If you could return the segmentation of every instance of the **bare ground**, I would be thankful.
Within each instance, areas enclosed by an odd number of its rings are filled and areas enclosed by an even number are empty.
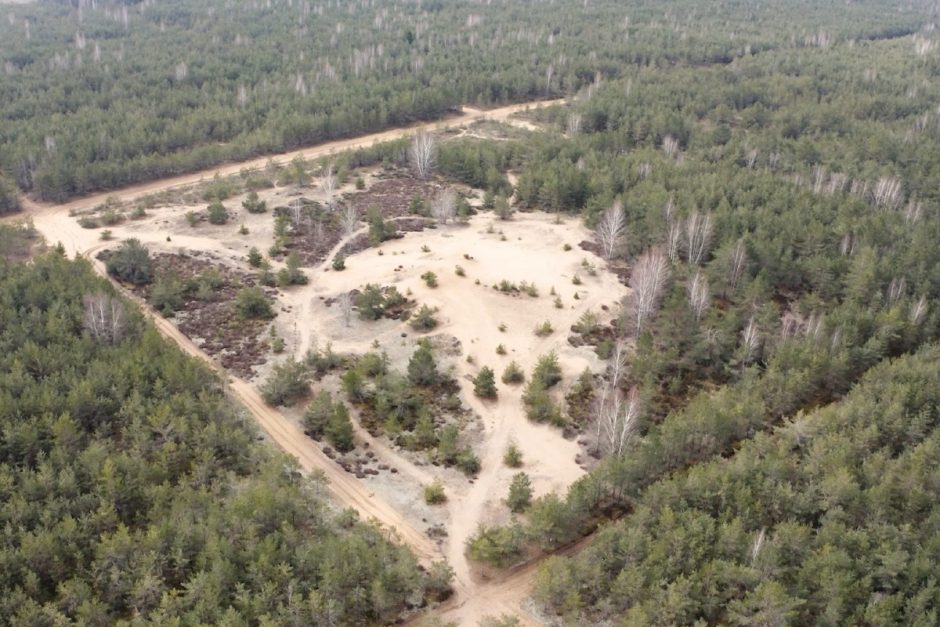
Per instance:
[[[482,401],[474,396],[466,379],[488,364],[498,373],[513,359],[529,373],[539,355],[556,350],[565,375],[564,389],[583,368],[600,371],[603,365],[588,347],[572,347],[567,341],[568,329],[584,311],[616,303],[626,290],[614,275],[601,271],[577,287],[570,282],[584,257],[599,268],[604,266],[590,251],[562,251],[564,243],[574,246],[589,236],[582,225],[572,220],[556,224],[549,215],[520,213],[512,222],[497,222],[487,215],[475,216],[468,224],[415,233],[352,256],[344,273],[328,270],[329,259],[352,238],[341,239],[318,266],[304,268],[311,280],[307,286],[291,288],[279,295],[278,331],[288,342],[289,352],[300,356],[317,341],[330,341],[340,350],[363,352],[378,343],[396,364],[412,353],[418,335],[398,321],[358,322],[349,328],[324,303],[338,293],[371,282],[397,285],[399,290],[439,310],[442,325],[431,334],[456,340],[457,349],[446,361],[462,384],[462,400],[483,419],[478,449],[483,470],[473,483],[456,481],[449,470],[419,464],[385,442],[359,429],[356,438],[387,465],[400,471],[357,479],[324,454],[320,446],[304,434],[296,419],[264,404],[253,385],[240,378],[229,378],[231,394],[250,411],[264,431],[308,472],[323,472],[328,489],[340,502],[388,527],[427,564],[444,556],[456,571],[456,598],[440,610],[444,619],[474,625],[482,616],[514,613],[527,624],[537,624],[539,619],[521,607],[536,566],[529,565],[487,582],[480,581],[463,555],[464,544],[480,524],[506,516],[502,502],[513,471],[502,466],[501,457],[510,440],[520,445],[537,494],[564,489],[585,472],[575,461],[579,445],[562,437],[559,430],[525,420],[520,389],[500,384],[498,401]],[[170,252],[176,247],[204,251],[238,264],[251,245],[263,249],[273,241],[270,214],[250,215],[230,206],[235,215],[230,225],[189,227],[183,219],[186,207],[162,208],[141,221],[123,223],[113,228],[117,238],[137,237],[154,248]],[[39,230],[51,242],[61,241],[68,251],[89,255],[109,244],[97,241],[98,232],[80,228],[67,212],[99,204],[109,195],[126,202],[145,194],[194,183],[215,170],[143,185],[58,206],[26,204]],[[436,476],[445,479],[450,500],[443,510],[422,511],[415,496],[422,485]],[[298,152],[306,158],[327,156],[332,152],[401,137],[413,129],[402,129]],[[190,354],[220,366],[169,321],[155,316],[156,327]],[[504,295],[491,287],[502,280],[535,283],[539,297]],[[441,126],[455,126],[487,116],[499,120],[525,108],[521,106],[484,113],[471,110]],[[439,548],[427,533],[443,519],[448,533]],[[266,165],[266,159],[217,169],[222,175]],[[430,269],[440,276],[440,288],[429,289],[419,276]],[[547,319],[556,331],[547,337],[536,337],[532,328]],[[554,287],[564,306],[557,308],[548,293]],[[236,234],[238,223],[245,223],[251,235]],[[508,349],[505,357],[495,354],[498,343]],[[466,277],[456,277],[455,265],[463,265]]]

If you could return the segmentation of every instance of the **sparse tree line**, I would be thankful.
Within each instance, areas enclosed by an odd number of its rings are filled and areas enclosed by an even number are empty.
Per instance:
[[[734,33],[735,8],[718,4],[706,10],[690,1],[675,1],[666,9],[652,0],[626,8],[612,0],[595,1],[588,13],[571,3],[558,6],[450,3],[337,6],[278,2],[229,6],[215,0],[176,0],[156,6],[146,3],[30,3],[11,7],[0,27],[0,114],[5,122],[0,139],[0,168],[22,188],[50,201],[322,141],[441,116],[459,104],[510,102],[596,90],[600,82],[621,76],[628,67],[718,64],[781,47],[806,48],[854,39],[889,37],[914,32],[924,20],[921,10],[906,7],[888,17],[876,2],[853,3],[849,16],[838,2],[794,2],[814,22],[785,25],[776,7],[760,7],[751,14],[748,34]],[[577,131],[596,130],[598,118],[581,114]],[[590,53],[583,46],[585,31],[590,30]]]
[[[617,340],[604,348],[608,371],[589,397],[586,420],[607,459],[565,495],[536,499],[524,516],[507,526],[482,528],[466,547],[471,558],[508,566],[533,546],[549,552],[593,529],[601,512],[629,512],[623,522],[602,533],[599,547],[576,559],[555,558],[543,570],[536,590],[541,601],[572,625],[623,616],[638,625],[739,622],[814,623],[836,615],[858,622],[902,622],[936,614],[937,592],[922,574],[936,565],[936,555],[914,564],[917,543],[898,527],[908,514],[907,501],[880,500],[882,473],[817,465],[808,487],[794,490],[791,477],[767,489],[750,477],[775,474],[810,447],[828,432],[830,417],[887,427],[907,422],[908,410],[867,407],[883,394],[899,398],[934,384],[913,374],[933,358],[934,349],[902,359],[903,366],[878,365],[937,341],[940,254],[930,243],[940,221],[937,134],[929,130],[938,90],[908,88],[936,71],[938,59],[918,54],[909,38],[755,56],[712,76],[678,68],[671,72],[637,70],[629,80],[603,84],[573,107],[581,122],[572,134],[568,111],[545,111],[538,114],[566,136],[533,137],[533,153],[524,165],[517,193],[521,206],[579,212],[595,230],[597,250],[615,266],[626,266],[631,295],[622,303]],[[868,440],[862,428],[841,434],[839,444],[819,443],[816,454],[839,458],[845,449],[857,465],[874,456],[900,468],[933,434],[921,426],[903,446]],[[866,558],[879,546],[901,546],[897,572],[917,572],[914,578],[887,576]],[[848,512],[876,511],[889,528],[865,527],[849,539],[839,529],[861,525]],[[797,537],[801,548],[797,561],[782,567],[781,556]],[[857,585],[842,579],[825,587],[826,572],[852,572]],[[835,536],[842,566],[822,547]],[[891,77],[873,82],[869,69],[877,65]],[[799,414],[830,403],[818,418]],[[833,172],[844,173],[849,182],[831,182]],[[728,464],[741,471],[725,483]],[[863,389],[840,401],[860,379]]]

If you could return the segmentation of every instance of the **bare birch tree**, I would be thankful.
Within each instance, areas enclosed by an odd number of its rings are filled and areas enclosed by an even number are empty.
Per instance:
[[[688,218],[685,223],[686,239],[685,244],[687,259],[691,265],[698,265],[703,261],[709,250],[713,232],[713,222],[710,214],[702,214],[695,210]]]
[[[743,274],[746,264],[747,258],[745,246],[742,240],[738,240],[731,254],[728,278],[728,285],[731,292],[735,291]]]
[[[327,166],[327,170],[322,183],[322,188],[324,192],[326,205],[329,211],[332,212],[335,210],[336,198],[336,192],[338,188],[338,180],[334,173],[334,169],[332,164]]]
[[[760,344],[759,332],[754,318],[752,317],[742,333],[742,344],[744,355],[744,359],[745,363],[749,362],[755,357]]]
[[[597,228],[597,235],[601,250],[604,256],[608,261],[614,258],[625,236],[626,228],[626,218],[622,203],[617,199],[611,207],[606,210],[602,216]]]
[[[599,443],[608,455],[619,456],[623,455],[636,429],[640,408],[639,396],[635,387],[625,398],[617,389],[605,392],[606,401],[599,405],[598,426]]]
[[[911,308],[909,315],[909,319],[912,324],[919,324],[926,314],[928,308],[926,298],[922,295],[915,304]]]
[[[649,320],[654,314],[657,308],[670,273],[669,261],[660,249],[653,248],[640,256],[633,268],[630,278],[630,286],[633,290],[634,308],[634,320],[636,335],[640,334]]]
[[[448,187],[439,191],[437,195],[432,199],[431,206],[431,214],[438,223],[443,225],[446,224],[456,216],[456,194],[453,189]]]
[[[437,143],[435,137],[431,134],[422,130],[417,133],[413,136],[409,152],[410,159],[416,175],[419,179],[426,180],[431,176],[436,163]]]
[[[628,370],[628,347],[624,341],[618,341],[615,346],[608,364],[608,376],[610,384],[614,389],[618,388],[625,378]]]
[[[687,286],[687,292],[690,306],[696,321],[700,321],[710,302],[710,292],[707,278],[703,274],[701,270],[697,270]]]
[[[683,227],[681,221],[670,221],[668,226],[667,239],[667,247],[669,259],[674,262],[679,261],[681,251],[683,236]]]
[[[118,342],[125,336],[127,325],[126,311],[123,304],[117,299],[100,292],[92,295],[87,295],[83,298],[84,310],[83,325],[95,341],[106,344],[113,344]]]
[[[348,238],[352,236],[355,231],[359,221],[359,215],[357,209],[351,205],[347,205],[341,217],[341,225],[343,229],[344,237]]]

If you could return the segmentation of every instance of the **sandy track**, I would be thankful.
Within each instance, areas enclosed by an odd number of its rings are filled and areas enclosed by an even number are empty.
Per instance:
[[[358,511],[360,515],[394,531],[400,540],[412,550],[422,565],[428,566],[442,558],[440,552],[427,536],[416,529],[391,506],[372,492],[367,485],[352,477],[318,448],[314,442],[303,433],[302,429],[276,409],[267,405],[252,385],[241,379],[231,376],[168,320],[158,315],[143,301],[116,283],[121,292],[136,303],[163,336],[175,342],[184,352],[207,363],[227,381],[229,391],[251,414],[259,425],[282,450],[297,459],[302,469],[308,473],[321,472],[327,488],[337,501]],[[99,274],[108,277],[103,263],[95,261],[94,265]]]
[[[544,441],[538,432],[549,428],[518,420],[506,420],[508,414],[520,413],[504,404],[519,405],[519,390],[503,389],[501,404],[491,406],[466,393],[461,396],[489,425],[489,445],[481,453],[484,469],[474,487],[452,501],[446,557],[456,569],[455,597],[437,611],[443,619],[463,624],[474,624],[484,615],[514,614],[525,624],[541,624],[521,606],[528,594],[538,566],[538,559],[483,582],[473,576],[462,552],[464,540],[472,534],[494,489],[502,493],[507,478],[499,460],[506,443],[524,430],[536,447]],[[397,538],[411,549],[425,566],[444,557],[434,543],[389,503],[376,495],[371,486],[349,475],[317,447],[296,423],[277,410],[266,405],[252,385],[227,373],[169,321],[155,314],[143,301],[124,291],[143,309],[162,335],[176,342],[182,350],[210,364],[228,382],[231,395],[244,405],[259,425],[282,450],[295,457],[305,472],[322,472],[327,490],[341,503],[391,530]],[[285,162],[299,156],[309,159],[405,137],[419,128],[438,129],[458,127],[482,119],[505,121],[513,114],[526,109],[552,105],[561,101],[548,101],[515,105],[487,111],[465,108],[460,115],[438,122],[398,129],[210,169],[86,197],[57,205],[24,200],[24,206],[37,228],[50,243],[61,242],[69,252],[89,256],[105,245],[98,241],[96,232],[81,228],[67,213],[72,210],[94,207],[112,196],[124,201],[173,188],[190,185],[217,175],[224,176],[267,166],[270,161]],[[496,344],[502,337],[495,332],[497,321],[484,307],[478,313],[472,340],[488,347]],[[405,460],[380,442],[372,441],[378,452],[400,466]],[[405,473],[424,483],[430,477],[424,470],[406,464]],[[563,483],[567,484],[580,472],[572,463],[563,474],[570,475]],[[531,356],[516,355],[527,370],[531,365]],[[174,234],[174,244],[186,247],[188,240]],[[301,345],[310,345],[309,329],[304,329]],[[462,364],[458,369],[460,375],[470,374],[473,370]],[[103,264],[93,260],[96,270],[107,277]],[[327,261],[313,272],[317,275],[327,266]],[[312,304],[293,303],[307,310]],[[202,249],[194,238],[192,249]],[[449,309],[457,303],[440,303]],[[568,550],[578,550],[582,543]]]

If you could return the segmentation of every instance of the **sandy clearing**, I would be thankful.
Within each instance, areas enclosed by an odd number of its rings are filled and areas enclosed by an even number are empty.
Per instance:
[[[399,369],[413,350],[417,335],[397,321],[367,323],[356,320],[346,329],[335,309],[326,308],[321,299],[369,282],[397,285],[402,292],[410,290],[418,302],[439,307],[442,325],[431,334],[455,337],[462,345],[463,355],[446,361],[461,382],[462,398],[483,420],[483,437],[477,448],[483,468],[473,484],[448,479],[448,534],[443,553],[456,572],[455,598],[439,610],[443,619],[471,626],[485,615],[515,614],[526,624],[540,624],[523,606],[536,569],[535,562],[479,582],[463,554],[464,543],[481,522],[497,522],[508,517],[503,502],[513,471],[500,463],[506,444],[514,440],[521,448],[537,494],[564,489],[585,472],[574,462],[578,444],[563,439],[558,429],[526,421],[521,401],[521,389],[498,384],[501,396],[496,403],[477,400],[467,379],[487,364],[499,375],[511,359],[517,361],[528,374],[540,354],[557,351],[565,376],[564,389],[584,367],[600,372],[604,367],[589,348],[574,349],[566,341],[568,329],[584,311],[614,305],[627,290],[605,270],[589,277],[581,265],[582,258],[602,269],[604,262],[576,247],[579,241],[591,236],[577,220],[555,223],[555,216],[527,212],[506,223],[481,214],[465,225],[450,225],[383,244],[381,257],[374,248],[349,258],[346,272],[329,271],[329,258],[317,268],[307,268],[310,284],[281,293],[278,327],[298,356],[318,340],[331,341],[337,350],[368,351],[376,339]],[[244,405],[275,443],[298,460],[304,471],[323,471],[333,497],[392,530],[426,564],[442,557],[441,552],[417,527],[414,511],[407,512],[406,497],[388,491],[399,490],[406,479],[423,484],[446,472],[432,466],[417,465],[384,442],[359,430],[358,435],[380,458],[402,470],[393,483],[362,481],[346,473],[303,434],[297,420],[265,405],[251,383],[229,377],[231,395]],[[115,238],[136,237],[155,248],[172,252],[182,248],[208,253],[237,264],[251,245],[265,250],[272,240],[270,213],[256,216],[242,212],[225,227],[189,227],[182,216],[189,207],[156,208],[146,220],[111,226]],[[82,229],[67,211],[96,206],[112,195],[124,201],[172,187],[193,184],[219,171],[223,176],[269,163],[267,158],[83,199],[60,207],[25,201],[28,216],[49,242],[61,242],[68,252],[90,255],[111,243],[100,241],[100,230]],[[282,155],[285,161],[302,152],[305,158],[328,155],[342,144],[349,149],[406,135],[413,127]],[[160,332],[194,356],[213,362],[173,325],[141,304]],[[535,282],[540,297],[502,295],[490,286],[502,280]],[[440,127],[458,126],[482,117],[504,119],[526,104],[487,112],[465,109],[461,121],[447,120]],[[543,320],[549,320],[556,331],[547,338],[537,338],[531,330]],[[428,269],[438,273],[441,287],[429,290],[419,276]],[[557,310],[549,291],[554,286],[565,306]],[[250,227],[251,236],[236,236],[239,222]],[[453,272],[456,265],[464,266],[467,276],[461,279]],[[495,346],[501,343],[507,348],[507,356],[496,355]],[[584,281],[579,287],[570,282],[576,273]],[[575,250],[563,252],[563,244],[570,244]],[[103,264],[95,262],[96,269],[104,275]],[[477,361],[471,365],[464,357],[469,354]],[[237,198],[225,203],[237,207]]]
[[[449,535],[446,554],[461,586],[473,587],[473,573],[463,554],[464,544],[481,522],[492,522],[494,512],[505,512],[502,502],[514,471],[502,466],[501,458],[510,440],[520,446],[537,495],[565,489],[585,472],[575,461],[578,445],[562,438],[558,428],[531,423],[524,417],[520,386],[500,386],[499,401],[483,401],[474,396],[468,378],[487,364],[499,374],[514,359],[528,374],[540,356],[554,350],[559,356],[567,386],[585,367],[599,373],[604,367],[589,348],[574,349],[566,341],[569,327],[588,309],[602,314],[601,305],[612,306],[627,292],[614,276],[600,270],[595,277],[588,276],[581,264],[583,260],[603,268],[601,260],[581,250],[563,251],[564,243],[574,246],[589,234],[575,219],[556,223],[554,216],[528,212],[511,221],[494,221],[490,215],[478,215],[466,225],[453,225],[410,235],[348,258],[346,271],[317,273],[310,286],[288,293],[286,300],[298,317],[299,335],[307,340],[296,347],[298,354],[307,351],[310,338],[329,338],[337,351],[362,353],[374,349],[376,342],[395,361],[403,362],[414,348],[417,335],[394,321],[364,322],[356,319],[346,328],[336,308],[328,308],[319,300],[368,283],[397,286],[402,293],[410,293],[419,302],[439,309],[440,326],[431,335],[443,334],[457,338],[476,364],[460,358],[451,363],[462,386],[462,400],[483,419],[484,439],[478,451],[483,469],[472,485],[448,484]],[[491,287],[504,279],[513,283],[530,282],[539,287],[539,297],[505,295]],[[534,336],[533,328],[548,319],[556,331],[546,339]],[[439,288],[428,288],[419,276],[430,270],[439,276]],[[553,286],[565,305],[557,310],[549,293]],[[495,350],[502,343],[509,354],[500,357]],[[467,277],[456,276],[455,266],[463,266]],[[582,286],[571,285],[575,273],[581,276]]]

